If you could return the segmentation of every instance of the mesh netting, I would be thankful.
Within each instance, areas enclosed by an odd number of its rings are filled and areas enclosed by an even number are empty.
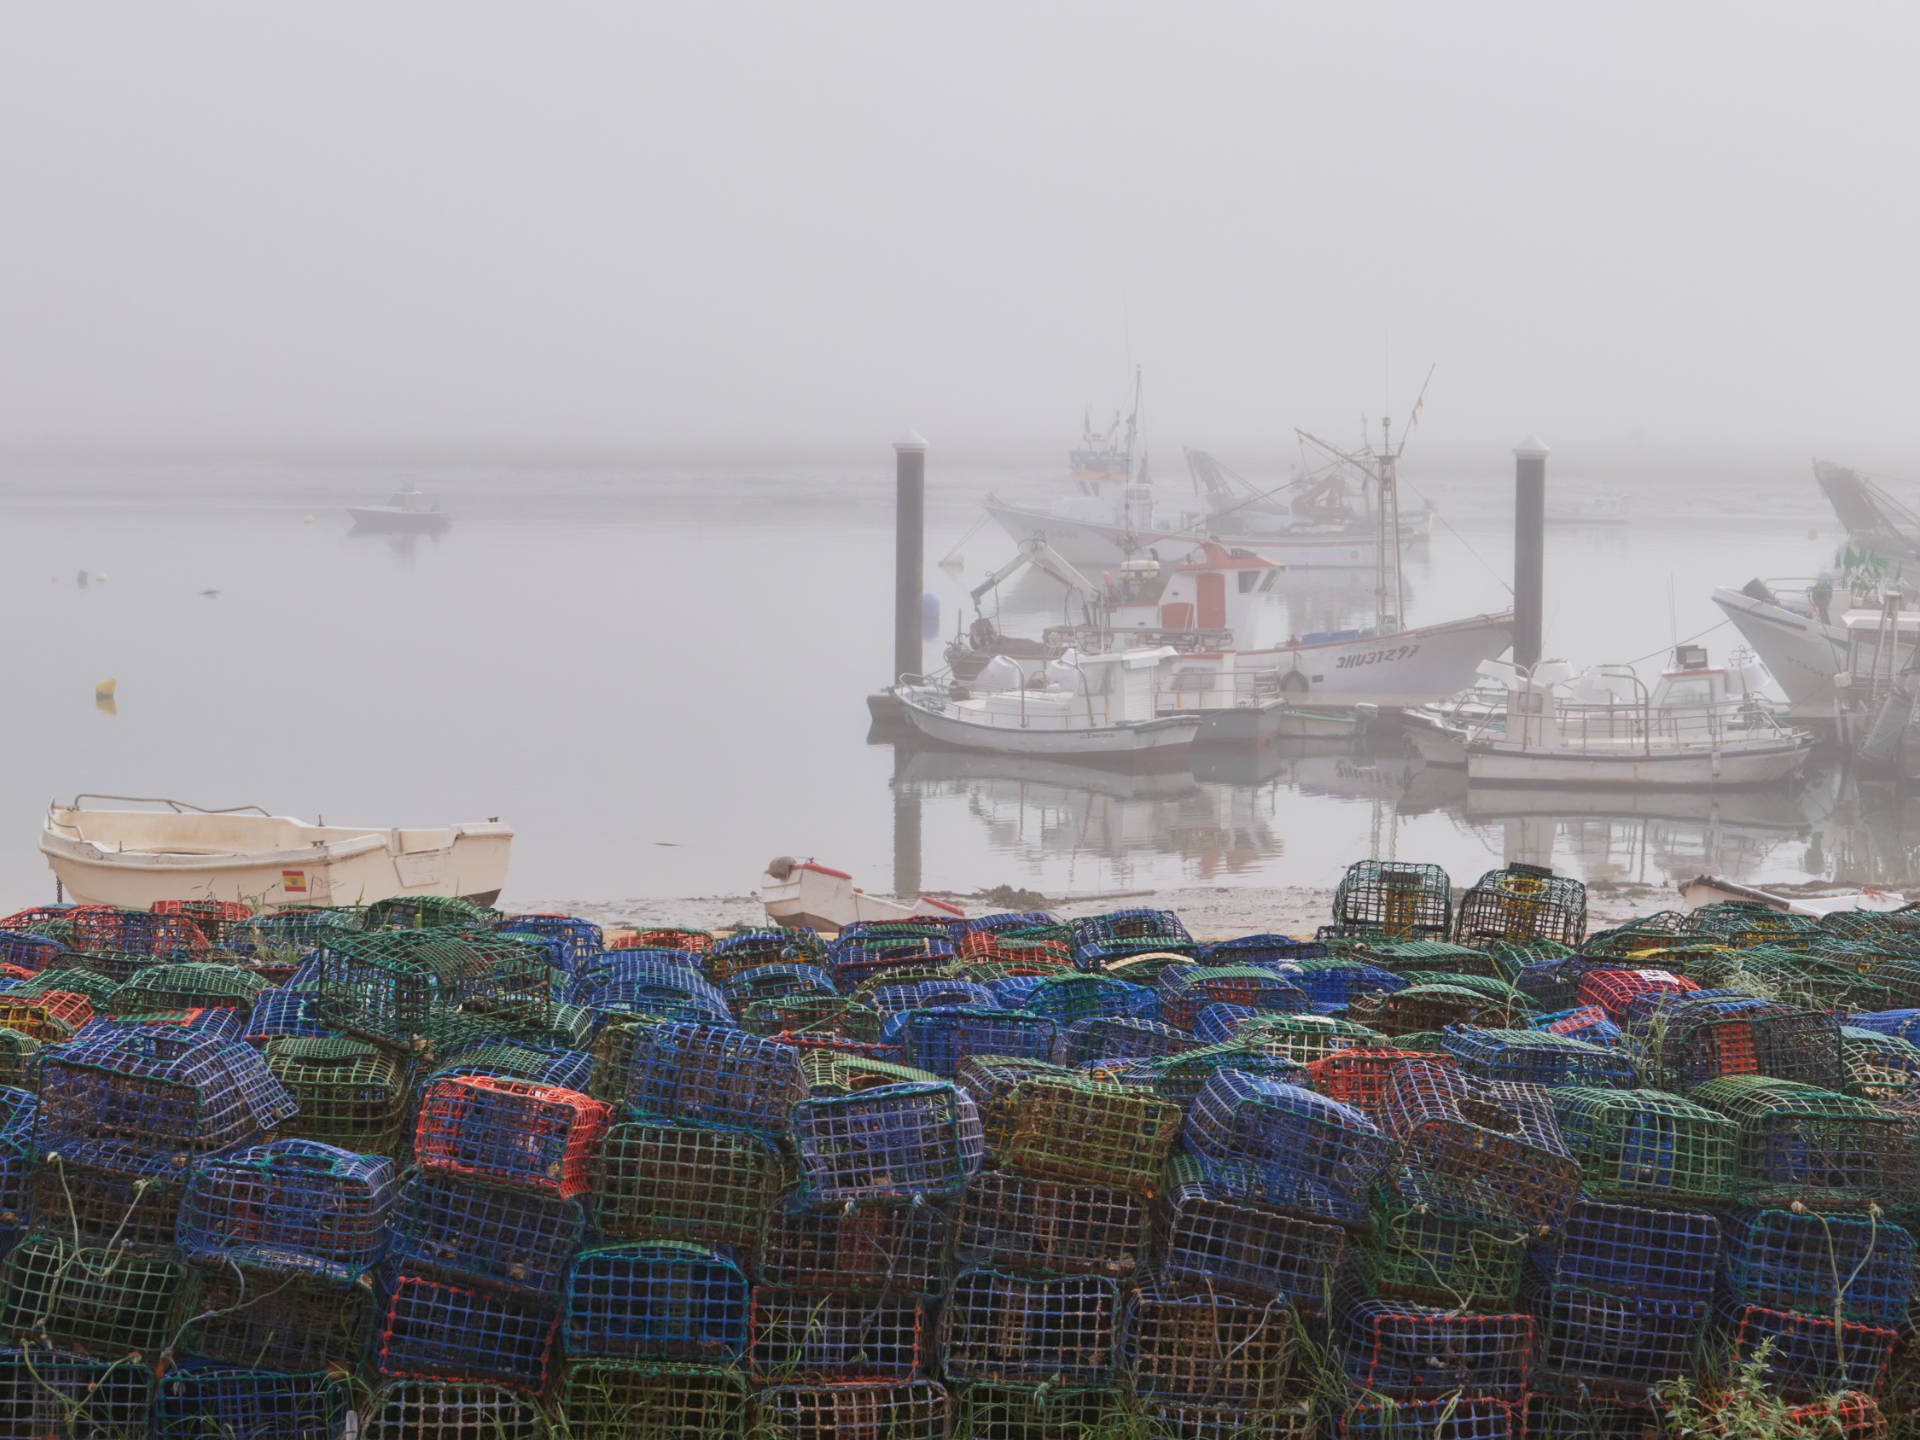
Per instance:
[[[538,1406],[506,1389],[485,1384],[428,1382],[404,1380],[381,1385],[368,1399],[361,1414],[360,1435],[366,1440],[543,1440],[546,1431]],[[588,1433],[589,1417],[568,1415],[576,1434]],[[607,1421],[595,1416],[601,1426]]]
[[[1637,1082],[1633,1063],[1618,1051],[1546,1031],[1493,1029],[1450,1032],[1445,1042],[1461,1073],[1483,1080],[1557,1086],[1576,1085],[1603,1088],[1632,1089]]]
[[[219,1367],[183,1367],[169,1372],[158,1384],[153,1419],[155,1440],[205,1440],[209,1437],[233,1437],[237,1440],[327,1440],[339,1433],[350,1410],[349,1385],[343,1378],[325,1373],[285,1374],[267,1370]]]
[[[1335,923],[1343,928],[1393,936],[1447,936],[1452,916],[1451,882],[1444,869],[1436,865],[1364,859],[1349,866],[1335,891],[1332,914]]]
[[[1539,867],[1513,863],[1504,869],[1486,872],[1459,900],[1454,930],[1454,940],[1518,941],[1553,940],[1577,948],[1586,930],[1586,892],[1584,884]]]
[[[386,1245],[388,1216],[398,1192],[389,1160],[294,1138],[208,1159],[192,1172],[179,1218],[179,1244],[189,1262],[212,1266],[231,1263],[262,1271],[310,1272],[344,1282],[359,1277],[381,1257]]]
[[[1014,1273],[1047,1275],[1100,1274],[1126,1280],[1142,1267],[1148,1243],[1150,1216],[1146,1201],[1128,1189],[1032,1178],[995,1170],[978,1176],[969,1184],[956,1212],[953,1244],[957,1265],[995,1268]]]
[[[915,1378],[926,1359],[928,1320],[925,1304],[915,1296],[866,1296],[786,1289],[762,1285],[753,1288],[750,1304],[748,1364],[763,1383],[838,1379]]]
[[[1141,1090],[1067,1077],[1037,1076],[1023,1081],[996,1103],[996,1129],[1002,1134],[997,1150],[1000,1168],[1029,1176],[1122,1186],[1150,1193],[1170,1151],[1180,1136],[1180,1108]]]
[[[1654,1090],[1615,1091],[1568,1087],[1551,1092],[1564,1139],[1582,1167],[1584,1192],[1596,1198],[1653,1203],[1720,1203],[1732,1197],[1737,1129],[1726,1117],[1684,1099]]]
[[[692,1364],[591,1358],[572,1361],[561,1383],[556,1411],[571,1435],[586,1440],[718,1440],[738,1440],[747,1432],[749,1407],[746,1381],[736,1368]],[[461,1436],[458,1440],[495,1440],[490,1431],[478,1436]],[[410,1431],[404,1440],[416,1440]]]
[[[33,1335],[89,1354],[138,1352],[155,1354],[169,1343],[181,1319],[187,1291],[187,1271],[178,1262],[99,1248],[77,1248],[68,1241],[38,1234],[18,1243],[0,1263],[0,1329],[11,1335]]]
[[[1710,1299],[1722,1242],[1721,1227],[1711,1216],[1694,1211],[1667,1210],[1581,1199],[1572,1207],[1554,1243],[1540,1251],[1540,1268],[1547,1282],[1616,1294],[1692,1301]]]
[[[214,1361],[293,1372],[355,1369],[366,1355],[379,1310],[371,1288],[225,1267],[199,1275],[191,1300],[192,1319],[181,1332],[180,1347],[187,1354]]]
[[[1188,1149],[1202,1160],[1209,1183],[1226,1194],[1334,1220],[1357,1221],[1364,1213],[1366,1189],[1388,1160],[1388,1139],[1364,1114],[1300,1087],[1224,1069],[1209,1079],[1186,1117],[1184,1133]]]
[[[718,1251],[673,1242],[594,1247],[580,1252],[569,1267],[562,1291],[561,1314],[565,1346],[569,1355],[727,1363],[741,1358],[747,1344],[749,1292],[740,1268]]]
[[[1783,1209],[1737,1211],[1726,1219],[1724,1277],[1728,1291],[1739,1301],[1778,1310],[1800,1311],[1831,1317],[1838,1311],[1843,1319],[1889,1328],[1905,1325],[1913,1286],[1915,1245],[1909,1231],[1883,1218],[1794,1213]]]
[[[754,1130],[776,1135],[784,1131],[790,1111],[804,1090],[794,1048],[727,1028],[681,1022],[651,1025],[634,1034],[623,1089],[623,1101],[640,1116]]]
[[[1528,1315],[1467,1313],[1364,1297],[1350,1293],[1341,1297],[1336,1324],[1341,1363],[1351,1382],[1364,1391],[1404,1399],[1460,1394],[1524,1399],[1533,1343],[1533,1325]]]
[[[449,1176],[415,1173],[405,1183],[394,1215],[390,1242],[393,1257],[410,1273],[550,1298],[557,1295],[568,1259],[586,1231],[586,1218],[580,1202],[536,1193],[478,1186]]]
[[[1166,1189],[1155,1212],[1156,1277],[1163,1290],[1220,1290],[1260,1297],[1283,1294],[1302,1312],[1323,1312],[1346,1246],[1345,1232],[1336,1226],[1315,1223],[1235,1198],[1211,1185],[1200,1162],[1190,1155],[1177,1155],[1169,1165]]]
[[[611,1127],[592,1160],[590,1212],[599,1231],[612,1240],[673,1239],[752,1250],[765,1230],[768,1214],[784,1182],[782,1159],[772,1143],[750,1132],[723,1131],[662,1122],[632,1121]]]
[[[431,1081],[424,1090],[414,1142],[415,1159],[421,1169],[457,1175],[487,1183],[534,1190],[565,1198],[584,1192],[588,1188],[587,1163],[607,1125],[609,1107],[575,1091],[489,1076],[467,1076]]]
[[[1698,1334],[1709,1310],[1706,1301],[1609,1294],[1566,1285],[1543,1286],[1527,1297],[1540,1335],[1540,1369],[1562,1385],[1572,1382],[1593,1392],[1637,1394],[1686,1374]]]
[[[1736,1181],[1744,1199],[1755,1205],[1801,1205],[1827,1209],[1865,1208],[1870,1203],[1899,1206],[1920,1198],[1920,1124],[1863,1100],[1788,1081],[1756,1076],[1733,1076],[1708,1081],[1693,1091],[1692,1099],[1733,1121],[1738,1128]]]
[[[89,1440],[145,1434],[150,1423],[155,1383],[151,1370],[125,1362],[46,1349],[0,1348],[0,1440],[44,1440],[51,1436]]]
[[[955,1276],[942,1312],[942,1354],[948,1379],[1067,1386],[1096,1386],[1106,1383],[1113,1366],[1118,1295],[1113,1280],[1089,1276],[1048,1279],[1015,1276],[991,1269],[974,1269]]]
[[[769,1386],[759,1392],[757,1407],[759,1422],[777,1440],[947,1440],[952,1428],[952,1402],[944,1385],[926,1380],[902,1382],[874,1381]]]
[[[933,1204],[808,1206],[803,1195],[794,1195],[774,1207],[760,1251],[758,1274],[764,1282],[792,1289],[829,1290],[867,1294],[882,1292],[931,1296],[944,1289],[947,1249],[954,1225],[944,1208]]]
[[[1890,1329],[1847,1323],[1836,1326],[1832,1318],[1785,1311],[1744,1303],[1723,1294],[1715,1303],[1715,1323],[1727,1346],[1730,1366],[1752,1363],[1766,1345],[1765,1383],[1791,1399],[1805,1399],[1843,1389],[1877,1393],[1887,1373],[1897,1335]]]
[[[1039,1014],[974,1006],[949,1006],[906,1011],[898,1025],[898,1037],[907,1063],[943,1078],[954,1078],[962,1062],[975,1055],[1044,1059],[1052,1055],[1059,1026],[1054,1019]]]
[[[1122,1374],[1131,1395],[1201,1405],[1264,1408],[1284,1400],[1291,1373],[1291,1313],[1284,1299],[1276,1296],[1263,1301],[1228,1294],[1168,1293],[1149,1283],[1130,1292],[1121,1308],[1120,1339]]]
[[[1472,1081],[1450,1068],[1414,1060],[1394,1071],[1385,1101],[1385,1128],[1396,1137],[1395,1184],[1405,1195],[1431,1204],[1443,1213],[1504,1226],[1556,1228],[1579,1189],[1582,1170],[1563,1140],[1549,1096],[1559,1093],[1538,1086]]]
[[[968,1092],[946,1082],[910,1082],[876,1087],[844,1095],[825,1095],[807,1099],[792,1108],[792,1132],[808,1190],[820,1202],[957,1195],[982,1164],[983,1148],[979,1115]]]
[[[1429,1209],[1411,1207],[1389,1192],[1382,1191],[1373,1198],[1371,1229],[1356,1259],[1358,1271],[1375,1294],[1385,1298],[1438,1306],[1487,1309],[1512,1308],[1518,1299],[1526,1236],[1515,1228],[1492,1228],[1477,1220],[1444,1216]]]
[[[473,1381],[499,1384],[524,1393],[536,1394],[545,1389],[557,1320],[552,1306],[507,1293],[467,1287],[403,1273],[394,1278],[379,1340],[376,1363],[379,1373],[387,1378]]]

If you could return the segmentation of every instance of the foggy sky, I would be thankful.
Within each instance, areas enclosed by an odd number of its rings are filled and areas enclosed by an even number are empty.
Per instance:
[[[1438,364],[1421,434],[1440,449],[1509,443],[1531,429],[1556,443],[1780,444],[1826,453],[1905,446],[1914,434],[1920,200],[1913,8],[1758,3],[1458,4],[784,4],[463,0],[452,4],[39,3],[0,10],[0,176],[6,188],[0,315],[0,446],[861,442],[915,425],[939,442],[1068,441],[1086,404],[1111,409],[1134,361],[1145,366],[1155,444],[1278,444],[1295,423],[1324,428],[1409,405],[1428,364]]]

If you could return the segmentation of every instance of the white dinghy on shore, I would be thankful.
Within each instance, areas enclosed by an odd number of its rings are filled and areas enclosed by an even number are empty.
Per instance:
[[[256,806],[211,811],[174,800],[82,794],[69,805],[50,804],[38,844],[70,901],[146,910],[156,901],[186,898],[247,902],[266,909],[289,905],[357,905],[400,896],[456,896],[485,906],[493,903],[504,888],[513,828],[496,820],[429,829],[324,826],[272,814]],[[85,801],[162,806],[166,809],[86,809]]]
[[[760,881],[759,894],[769,917],[780,925],[838,931],[856,923],[926,917],[941,920],[964,918],[965,910],[948,902],[923,895],[915,903],[868,893],[854,884],[851,874],[815,862],[782,855],[769,863]]]

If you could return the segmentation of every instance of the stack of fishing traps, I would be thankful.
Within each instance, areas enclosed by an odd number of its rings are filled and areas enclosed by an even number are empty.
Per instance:
[[[193,901],[145,912],[47,906],[0,925],[0,1440],[204,1440],[839,1440],[1305,1440],[1314,1436],[1486,1440],[1730,1433],[1733,1377],[1755,1380],[1780,1433],[1877,1438],[1905,1393],[1920,1181],[1920,915],[1810,921],[1724,905],[1589,936],[1580,886],[1527,866],[1491,872],[1459,896],[1438,866],[1366,861],[1349,871],[1322,934],[1198,940],[1170,913],[1135,909],[1064,923],[1042,913],[856,926],[831,941],[790,930],[614,932],[562,915],[505,915],[450,899],[263,914]]]

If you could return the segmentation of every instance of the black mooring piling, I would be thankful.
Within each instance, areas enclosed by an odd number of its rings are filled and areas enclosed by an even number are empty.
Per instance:
[[[1541,659],[1543,639],[1545,485],[1545,466],[1548,448],[1533,436],[1515,448],[1515,486],[1514,610],[1513,653],[1515,665],[1525,668],[1533,666]]]
[[[920,674],[923,661],[922,610],[924,587],[924,505],[926,440],[913,433],[896,444],[896,601],[893,682],[904,676]]]

